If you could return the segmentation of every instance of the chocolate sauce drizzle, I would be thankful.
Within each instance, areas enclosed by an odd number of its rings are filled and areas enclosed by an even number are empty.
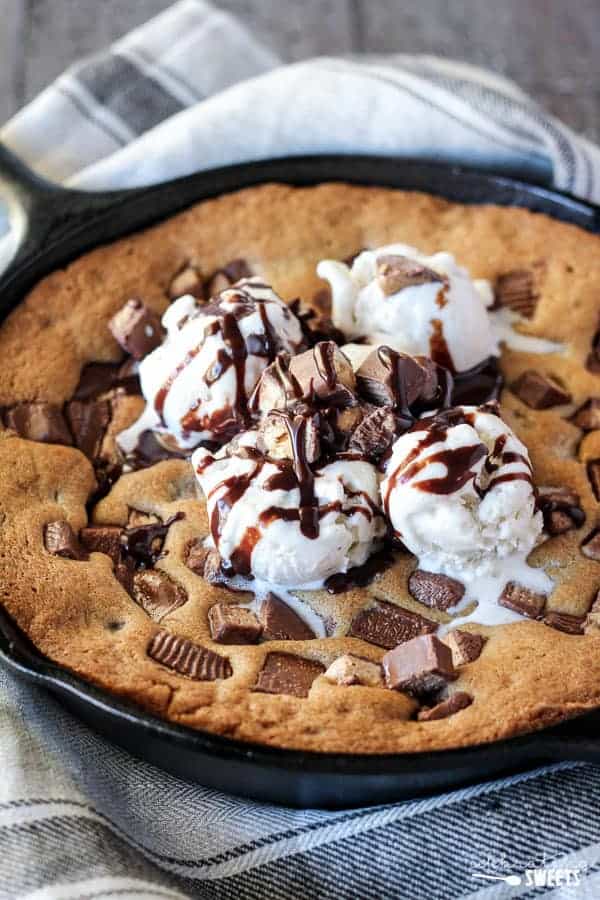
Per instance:
[[[498,437],[490,454],[482,442],[455,448],[446,448],[420,459],[422,452],[428,447],[445,440],[449,429],[461,424],[475,425],[476,411],[466,413],[460,408],[452,408],[419,420],[409,431],[414,432],[424,432],[424,436],[411,451],[402,465],[389,477],[384,507],[389,517],[389,500],[395,486],[410,481],[430,464],[441,463],[446,469],[444,476],[420,480],[414,484],[415,488],[425,492],[442,495],[453,493],[472,480],[476,493],[482,498],[493,488],[502,483],[523,480],[533,485],[532,467],[526,456],[517,452],[504,450],[507,438],[504,434]],[[487,474],[492,476],[484,488],[475,481],[477,474],[474,468],[483,457],[487,457],[484,468]],[[501,467],[513,463],[522,463],[527,470],[494,475]],[[499,415],[497,405],[492,403],[480,408],[486,412]]]
[[[208,430],[213,430],[226,440],[231,438],[235,433],[248,427],[251,422],[251,411],[246,391],[245,379],[248,354],[263,356],[269,361],[273,361],[282,345],[270,322],[266,306],[274,301],[254,297],[251,290],[268,290],[268,285],[261,283],[253,283],[246,288],[242,285],[226,289],[209,303],[199,308],[197,316],[216,316],[216,320],[210,327],[209,334],[221,332],[226,348],[219,351],[215,362],[204,377],[205,384],[211,386],[218,382],[231,367],[235,368],[236,389],[232,409],[223,410],[207,418],[201,414],[202,401],[198,403],[182,417],[181,426],[186,433]],[[164,408],[169,393],[177,379],[204,347],[206,332],[201,341],[191,349],[168,377],[156,394],[154,406],[164,427]],[[239,321],[258,311],[265,334],[251,334],[246,339],[239,328]]]
[[[123,534],[121,540],[124,553],[133,559],[137,566],[151,568],[164,554],[162,549],[169,530],[172,524],[185,518],[185,514],[180,511],[163,523],[152,523],[128,528]]]

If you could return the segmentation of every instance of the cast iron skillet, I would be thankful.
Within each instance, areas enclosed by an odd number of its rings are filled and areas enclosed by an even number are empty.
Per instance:
[[[76,716],[124,748],[171,773],[217,789],[265,801],[305,807],[339,808],[393,801],[525,769],[541,763],[569,760],[600,762],[600,710],[553,728],[505,741],[451,751],[373,756],[289,751],[248,744],[167,723],[96,688],[42,657],[4,612],[0,616],[0,661],[16,674],[53,692]],[[304,185],[333,180],[424,190],[459,202],[522,205],[594,231],[600,231],[600,210],[547,187],[445,165],[385,158],[340,156],[292,158],[259,162],[200,173],[159,186],[101,194],[61,190],[35,176],[0,146],[0,188],[22,220],[21,244],[7,271],[0,278],[0,321],[20,300],[27,289],[43,276],[90,248],[156,222],[199,200],[269,180]]]

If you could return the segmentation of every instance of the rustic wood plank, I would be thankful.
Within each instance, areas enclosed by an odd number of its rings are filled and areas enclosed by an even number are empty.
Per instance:
[[[0,27],[0,123],[4,122],[18,107],[22,101],[24,72],[23,67],[23,54],[22,45],[24,18],[24,0],[1,0],[0,9],[1,22]]]
[[[431,0],[403,4],[395,0],[298,0],[220,0],[219,6],[234,13],[287,61],[319,54],[339,54],[359,50],[370,52],[424,52],[458,58],[495,69],[513,78],[553,113],[594,139],[600,138],[597,110],[600,97],[600,55],[597,51],[598,33],[598,0],[502,0]],[[96,51],[169,6],[173,0],[9,0],[0,0],[2,23],[0,30],[0,121],[33,96],[77,58]]]
[[[597,98],[600,69],[598,46],[599,17],[597,0],[504,0],[428,0],[420,3],[400,4],[395,0],[355,0],[358,22],[359,50],[374,52],[430,53],[463,60],[493,69],[512,78],[549,110],[577,129],[598,137],[597,106],[590,98]]]
[[[100,0],[28,0],[31,10],[28,22],[27,57],[25,67],[25,99],[31,98],[75,60],[101,49],[132,29],[172,5],[172,0]],[[302,4],[291,0],[278,0],[276,16],[272,5],[256,0],[221,0],[220,7],[235,14],[252,29],[253,33],[287,60],[297,60],[314,54],[351,52],[351,30],[350,0],[303,0]]]

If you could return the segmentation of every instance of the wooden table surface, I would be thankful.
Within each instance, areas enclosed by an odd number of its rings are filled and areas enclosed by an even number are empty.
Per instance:
[[[600,96],[600,0],[217,0],[216,4],[235,13],[286,60],[295,60],[318,54],[339,54],[360,51],[387,52],[423,52],[458,58],[492,68],[513,78],[547,109],[593,140],[600,140],[600,126],[597,115]],[[0,123],[8,117],[76,59],[96,51],[170,5],[171,0],[0,0]]]

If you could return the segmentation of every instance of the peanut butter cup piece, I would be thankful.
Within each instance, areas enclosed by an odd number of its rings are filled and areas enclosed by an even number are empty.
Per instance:
[[[251,610],[237,605],[225,603],[216,603],[208,610],[208,619],[212,639],[216,642],[223,644],[252,644],[257,642],[262,632],[262,627],[257,618]]]
[[[320,418],[318,414],[307,410],[305,414],[296,406],[292,406],[289,411],[273,410],[264,417],[258,429],[257,444],[259,450],[274,459],[284,459],[293,460],[297,441],[301,444],[300,449],[305,460],[310,464],[316,462],[321,454]],[[299,414],[297,422],[295,413]]]
[[[593,338],[590,352],[586,360],[586,368],[594,374],[600,374],[600,326],[593,337]]]
[[[173,301],[184,295],[190,295],[202,301],[205,295],[204,282],[202,275],[198,267],[191,263],[186,263],[174,276],[169,286],[168,293],[169,298]]]
[[[511,385],[511,389],[521,401],[531,408],[537,410],[542,410],[569,403],[572,399],[570,394],[564,390],[555,382],[546,376],[533,370],[527,370],[521,374],[517,380]]]
[[[119,526],[89,526],[81,529],[80,534],[80,540],[82,544],[88,552],[98,552],[103,553],[109,556],[115,565],[120,562],[122,549],[121,542],[121,536],[124,530]]]
[[[600,459],[596,459],[588,462],[587,465],[587,473],[590,484],[596,500],[600,502]]]
[[[20,437],[37,442],[65,445],[73,445],[72,437],[60,407],[44,402],[22,402],[8,409],[5,413],[5,425],[16,432]]]
[[[68,403],[66,407],[66,416],[74,438],[75,446],[79,449],[90,459],[94,459],[99,456],[105,432],[110,422],[111,413],[109,401],[103,400],[84,402],[75,400]]]
[[[293,640],[297,641],[314,639],[316,635],[301,617],[288,605],[273,593],[269,592],[261,603],[259,610],[259,618],[263,631],[263,639],[268,640]]]
[[[543,618],[543,623],[565,633],[573,635],[580,635],[584,633],[584,627],[587,616],[577,616],[552,611],[547,613]]]
[[[452,660],[452,654],[449,648],[433,634],[425,634],[401,644],[388,652],[383,658],[383,667],[387,686],[392,689],[406,692],[419,697],[437,692],[443,689],[449,681],[454,680],[457,676]]]
[[[575,425],[585,431],[590,431],[600,429],[600,398],[595,397],[587,400],[573,415],[570,420]]]
[[[376,262],[378,283],[385,295],[392,295],[407,287],[421,285],[429,283],[444,283],[444,276],[410,258],[400,255],[385,254],[378,257]]]
[[[185,563],[188,568],[196,574],[201,576],[204,575],[205,566],[207,558],[210,552],[210,548],[206,546],[203,540],[193,540],[188,543],[185,552]]]
[[[166,616],[185,604],[188,598],[185,589],[174,581],[163,571],[152,569],[143,569],[134,573],[133,578],[132,594],[134,599],[154,621],[160,622]]]
[[[291,654],[279,652],[272,652],[267,655],[262,669],[260,670],[254,690],[260,692],[275,694],[286,694],[302,698],[307,697],[313,682],[318,676],[324,673],[325,668],[321,663]]]
[[[87,559],[87,555],[85,551],[81,546],[78,539],[69,523],[63,520],[51,521],[44,526],[44,544],[47,551],[53,555],[59,556],[68,559],[81,561]]]
[[[378,601],[375,605],[360,611],[351,623],[348,635],[387,649],[391,649],[420,635],[431,633],[437,630],[438,624],[418,614],[402,608],[386,601]]]
[[[136,360],[140,360],[153,350],[161,343],[164,332],[159,316],[151,310],[138,298],[132,298],[117,312],[109,322],[109,329],[120,346]]]
[[[498,600],[498,604],[524,616],[535,619],[540,617],[546,604],[547,596],[533,591],[515,582],[508,582]]]
[[[454,667],[458,667],[474,661],[480,656],[487,639],[484,635],[455,629],[449,632],[443,640],[451,650]]]
[[[205,294],[208,298],[212,298],[224,290],[230,288],[233,284],[242,279],[251,277],[253,273],[245,259],[239,258],[231,261],[217,271],[206,281],[205,288]]]
[[[585,514],[581,506],[580,498],[577,492],[565,486],[558,487],[540,487],[539,492],[539,506],[542,512],[544,521],[544,527],[548,534],[554,536],[579,527],[585,522]]]
[[[383,683],[381,665],[351,654],[347,654],[337,658],[324,673],[324,677],[329,681],[336,684],[346,686],[360,685],[367,686],[379,686]]]
[[[408,588],[411,595],[418,601],[431,608],[444,611],[456,605],[464,596],[465,588],[463,584],[457,580],[442,574],[431,573],[424,570],[417,569],[411,575],[408,582]]]
[[[187,639],[164,630],[160,630],[154,635],[149,644],[147,650],[148,656],[156,662],[180,674],[199,681],[211,681],[229,678],[232,674],[232,668],[229,659]]]
[[[525,318],[531,318],[535,311],[539,297],[535,289],[533,276],[532,272],[526,269],[516,269],[500,275],[494,285],[495,305],[501,307],[507,307]]]
[[[600,561],[600,528],[595,528],[584,540],[581,545],[581,551],[586,557],[596,561]]]
[[[349,360],[333,341],[321,341],[308,350],[291,358],[289,362],[289,371],[299,386],[302,398],[311,399],[315,397],[325,401],[330,405],[345,405],[353,401],[356,384],[354,371]]]
[[[424,708],[419,711],[417,715],[418,721],[432,721],[446,718],[471,705],[474,699],[468,693],[459,691],[451,695],[434,706],[429,708]]]
[[[363,417],[351,435],[349,442],[348,449],[359,453],[367,458],[378,460],[390,448],[396,437],[398,425],[397,419],[390,407],[379,407],[367,412]]]

